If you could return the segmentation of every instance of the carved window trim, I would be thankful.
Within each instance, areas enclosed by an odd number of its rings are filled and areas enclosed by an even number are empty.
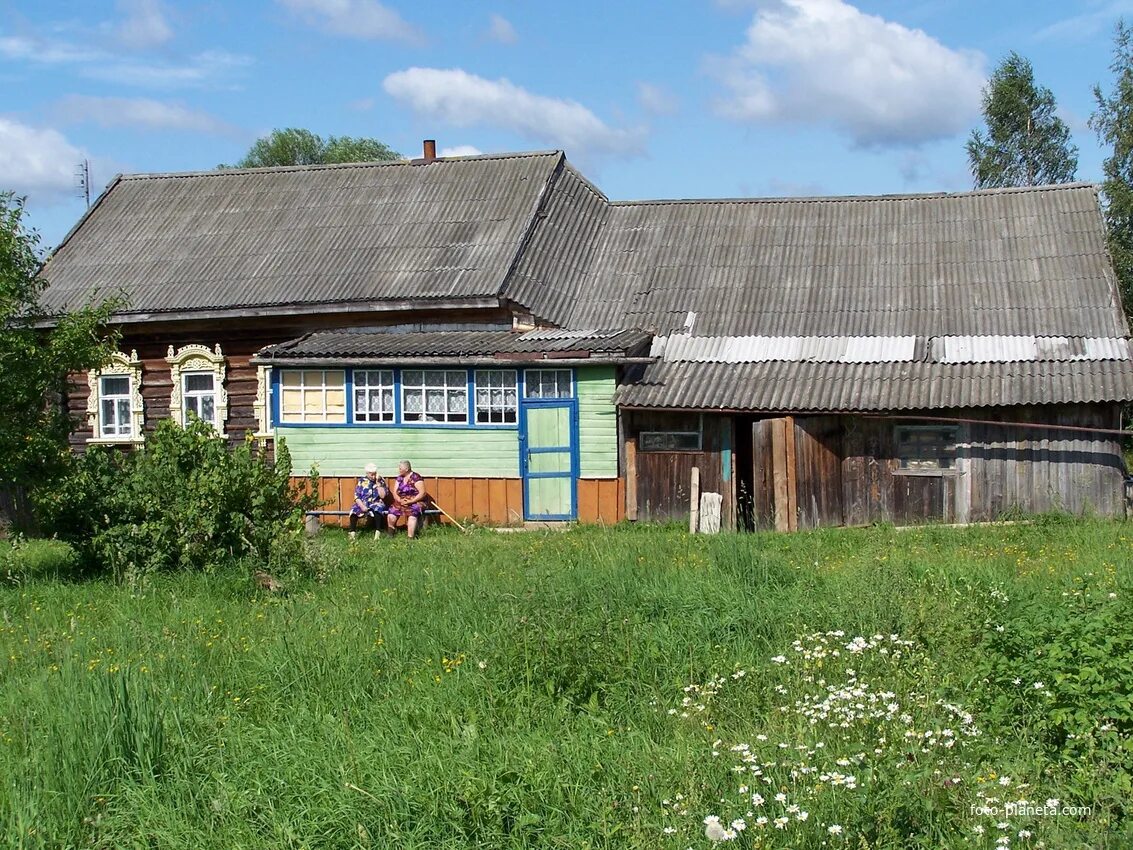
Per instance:
[[[257,389],[255,398],[253,402],[253,414],[257,424],[257,432],[253,435],[255,439],[262,441],[273,438],[274,434],[271,419],[271,399],[272,367],[268,365],[257,365]]]
[[[110,355],[109,362],[99,369],[88,371],[87,378],[89,391],[87,403],[87,416],[92,435],[86,442],[94,444],[140,444],[144,442],[144,408],[141,390],[142,386],[142,363],[137,354],[136,350],[132,350],[129,356],[121,352],[115,352]],[[126,376],[130,382],[130,420],[131,430],[130,434],[104,436],[102,432],[100,379],[109,376]]]
[[[182,347],[175,352],[174,347],[170,345],[165,359],[170,365],[172,388],[170,400],[170,417],[180,425],[185,426],[183,394],[183,375],[192,372],[205,372],[214,375],[216,428],[218,436],[226,437],[225,427],[228,417],[228,395],[225,387],[226,369],[225,359],[218,342],[213,351],[201,344],[190,344]]]

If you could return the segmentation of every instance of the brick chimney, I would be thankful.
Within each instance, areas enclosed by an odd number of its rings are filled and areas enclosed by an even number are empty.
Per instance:
[[[423,158],[426,163],[436,160],[436,142],[432,139],[423,140]]]

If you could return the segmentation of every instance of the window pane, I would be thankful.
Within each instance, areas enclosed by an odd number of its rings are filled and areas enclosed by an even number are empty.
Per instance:
[[[308,390],[303,392],[303,409],[305,413],[309,415],[316,414],[321,414],[323,410],[323,400],[321,392]]]
[[[200,416],[198,405],[198,397],[194,396],[189,396],[185,398],[185,405],[184,405],[186,416],[186,421],[188,421],[188,414],[192,414]]]
[[[301,373],[302,375],[302,383],[307,387],[316,387],[322,385],[323,372],[315,371],[305,371]]]
[[[208,395],[201,398],[200,412],[199,415],[201,419],[207,422],[215,424],[215,417],[214,396]]]
[[[571,376],[569,372],[563,371],[559,371],[557,375],[559,397],[567,398],[571,396],[572,387],[571,386]]]
[[[432,387],[440,387],[444,385],[444,373],[436,371],[429,371],[424,373],[425,386]]]
[[[213,390],[214,380],[214,375],[209,373],[189,373],[184,376],[184,387],[186,392],[209,391]]]
[[[394,408],[394,397],[392,389],[383,389],[381,395],[383,408],[392,416]]]
[[[282,410],[285,415],[292,414],[290,415],[298,414],[302,407],[302,395],[301,391],[294,389],[284,389],[281,394]]]
[[[467,377],[465,372],[461,371],[449,371],[445,373],[445,382],[450,386],[459,386],[467,384]]]
[[[405,412],[410,413],[418,413],[421,411],[422,397],[419,392],[406,393],[404,400],[404,404]]]
[[[131,433],[131,428],[130,405],[129,400],[120,398],[116,400],[117,411],[118,433],[124,435]]]
[[[281,382],[284,387],[297,387],[301,385],[303,372],[291,370],[285,370],[281,372]]]
[[[103,399],[101,402],[101,418],[104,431],[108,433],[114,433],[110,430],[116,423],[115,411],[116,409],[114,399]]]
[[[325,377],[325,384],[327,387],[342,388],[345,386],[345,370],[333,371],[323,373]]]
[[[130,391],[130,381],[129,377],[123,376],[109,376],[101,378],[101,395],[105,396],[120,395],[128,395]]]
[[[467,409],[467,395],[465,390],[448,390],[447,397],[448,408],[450,412],[466,413]]]
[[[426,410],[430,413],[443,413],[445,409],[444,404],[444,390],[426,390]]]
[[[419,370],[403,371],[403,383],[407,386],[423,386],[423,372]]]

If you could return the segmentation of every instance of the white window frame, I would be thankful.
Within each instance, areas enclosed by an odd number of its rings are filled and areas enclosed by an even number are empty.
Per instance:
[[[531,399],[570,399],[575,395],[573,370],[560,368],[531,368],[525,370],[524,381],[524,398]],[[569,390],[565,396],[558,392],[558,380],[555,381],[555,395],[542,395],[542,378],[543,374],[567,374]],[[540,390],[539,394],[532,394],[532,386],[539,386]]]
[[[393,369],[355,369],[352,374],[353,422],[357,424],[394,424],[396,415],[396,375]],[[376,393],[381,401],[385,391],[389,391],[390,404],[388,411],[379,400],[379,411],[370,411],[369,398]],[[358,394],[360,390],[366,403],[360,410],[358,403]],[[366,383],[362,385],[358,384],[359,376],[366,375]],[[379,376],[377,383],[370,383],[372,376]]]
[[[296,368],[280,369],[280,396],[279,409],[280,425],[309,425],[313,424],[338,425],[347,425],[346,369]],[[328,392],[340,389],[343,394],[343,402],[341,418],[329,418],[328,413],[327,398]],[[300,409],[297,418],[289,419],[285,407],[285,400],[289,390],[296,390],[300,391]],[[321,397],[321,410],[316,413],[307,413],[307,393],[318,393]],[[341,382],[328,385],[326,377],[331,374],[341,376]],[[297,374],[301,378],[296,386],[287,384],[288,377]],[[309,375],[318,375],[318,383],[306,383]]]
[[[142,364],[135,349],[128,356],[118,351],[111,354],[109,360],[102,368],[89,371],[87,377],[89,391],[87,405],[87,415],[92,434],[87,443],[140,443],[144,441],[144,407],[141,393],[142,379]],[[102,399],[102,377],[124,377],[128,379],[129,416],[128,433],[104,434],[106,424],[102,420],[101,405]],[[123,398],[119,394],[112,398]]]
[[[514,425],[518,423],[519,394],[518,389],[518,369],[483,369],[474,371],[475,408],[474,413],[474,424],[478,426],[505,425]],[[494,404],[491,399],[492,390],[503,390],[505,400],[499,404]],[[491,382],[494,375],[503,376],[504,383],[496,385]],[[506,399],[507,390],[512,390],[513,400],[509,405]],[[488,417],[485,422],[480,419],[481,412],[486,412]],[[495,414],[499,414],[498,422],[492,418]],[[486,400],[482,402],[482,393],[486,393]],[[505,383],[510,376],[511,383]]]
[[[401,414],[402,424],[411,425],[445,424],[470,426],[467,370],[451,369],[401,369]],[[426,393],[431,390],[443,390],[445,405],[445,411],[440,415],[444,418],[431,420],[427,417],[439,414],[427,412],[427,402]],[[421,410],[419,414],[409,414],[407,400],[410,395],[420,395]],[[463,397],[465,410],[453,412],[450,408],[450,400],[454,397]],[[438,385],[429,385],[426,375],[439,373],[443,376],[442,383]],[[408,384],[407,376],[420,373],[421,384]],[[458,384],[456,376],[460,379]]]
[[[174,351],[174,347],[170,345],[165,359],[170,365],[172,388],[170,400],[170,417],[184,427],[189,423],[184,403],[186,392],[184,379],[189,374],[210,373],[213,377],[214,415],[216,420],[211,423],[219,436],[226,436],[225,427],[228,417],[228,396],[225,388],[226,364],[219,344],[211,351],[203,345],[191,344]]]

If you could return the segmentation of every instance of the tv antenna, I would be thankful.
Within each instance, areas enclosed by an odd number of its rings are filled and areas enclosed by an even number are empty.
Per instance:
[[[86,207],[90,208],[90,179],[89,160],[85,159],[77,165],[75,175],[77,191],[78,196],[85,199]]]

